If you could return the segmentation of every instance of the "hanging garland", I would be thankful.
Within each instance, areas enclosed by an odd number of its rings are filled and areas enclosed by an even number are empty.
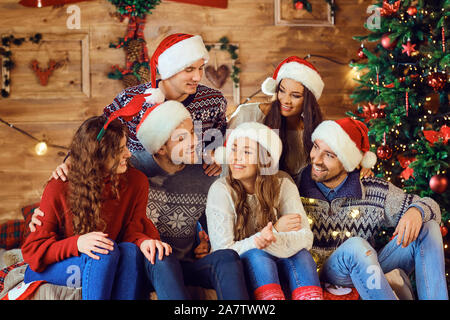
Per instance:
[[[237,53],[238,47],[232,44],[230,44],[229,39],[226,37],[222,37],[219,41],[220,45],[219,49],[222,50],[226,51],[229,53],[232,60],[232,71],[230,75],[235,87],[238,87],[240,80],[239,74],[241,71],[239,67],[237,67],[238,55]],[[209,52],[210,50],[215,47],[210,45],[205,45],[206,48]]]
[[[119,14],[123,16],[130,17],[139,17],[144,18],[147,14],[151,14],[151,12],[155,7],[161,3],[161,0],[107,0],[115,5]]]
[[[150,71],[148,51],[144,34],[145,23],[147,14],[151,14],[151,12],[162,0],[107,0],[116,6],[120,21],[123,21],[125,18],[129,18],[126,37],[119,39],[118,43],[110,43],[110,48],[123,48],[126,52],[126,66],[121,69],[118,65],[112,66],[112,71],[108,74],[108,78],[122,80],[125,87],[135,86],[139,84],[150,82]]]
[[[9,73],[14,68],[15,64],[12,58],[11,46],[12,44],[18,46],[22,45],[27,40],[33,43],[38,44],[42,38],[41,34],[37,33],[27,39],[23,37],[19,38],[13,37],[15,35],[3,36],[1,40],[0,54],[2,57],[2,69],[6,71],[4,75],[2,72],[1,87],[2,87],[1,94],[2,98],[8,98],[10,94],[10,85],[11,81]]]
[[[311,3],[307,0],[292,0],[295,8],[297,10],[301,10],[305,9],[309,12],[312,12],[312,7]],[[337,6],[335,4],[333,0],[325,0],[326,3],[330,6],[331,12],[331,16],[334,17],[335,15],[335,11],[337,10]]]

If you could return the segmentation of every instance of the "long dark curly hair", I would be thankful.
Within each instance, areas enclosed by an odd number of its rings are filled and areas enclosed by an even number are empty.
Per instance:
[[[302,137],[304,154],[299,156],[309,160],[309,155],[313,145],[311,140],[311,136],[316,127],[322,122],[324,118],[318,103],[313,93],[304,85],[303,100],[303,115],[302,115],[304,127]],[[280,169],[289,172],[291,175],[295,173],[289,171],[286,165],[286,158],[288,153],[293,151],[289,150],[289,145],[287,142],[287,130],[286,118],[281,115],[280,108],[280,102],[278,98],[276,98],[272,103],[270,110],[264,120],[264,124],[273,129],[278,129],[283,145],[283,149],[280,161]],[[277,85],[275,97],[277,97],[280,89],[281,82]]]
[[[111,183],[111,196],[118,199],[119,197],[119,184],[121,177],[116,171],[119,165],[120,143],[123,137],[128,138],[128,131],[126,126],[116,119],[110,123],[102,139],[98,141],[97,136],[107,119],[105,116],[95,116],[84,121],[75,134],[70,146],[70,169],[68,175],[69,186],[68,199],[73,218],[73,229],[75,234],[83,234],[95,231],[104,231],[106,226],[105,221],[100,217],[103,200],[105,196],[104,191],[106,183]],[[111,159],[113,162],[112,168],[107,172],[106,165]]]

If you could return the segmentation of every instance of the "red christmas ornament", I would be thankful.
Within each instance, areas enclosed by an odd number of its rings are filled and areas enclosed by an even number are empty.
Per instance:
[[[441,226],[440,228],[442,236],[444,237],[448,234],[448,230],[445,226]]]
[[[363,50],[364,46],[362,44],[361,46],[358,50],[357,52],[357,56],[361,59],[365,59],[368,57],[365,54]]]
[[[431,190],[437,193],[442,193],[446,191],[448,184],[448,179],[445,175],[441,174],[439,175],[435,175],[430,179],[429,184]]]
[[[446,74],[437,72],[436,72],[434,73],[433,73],[427,77],[427,82],[430,87],[432,87],[435,92],[439,91],[443,89],[447,81],[447,77]]]
[[[296,10],[303,10],[304,6],[305,5],[301,2],[296,2],[295,5]]]
[[[413,16],[417,14],[417,8],[414,6],[410,6],[407,10],[408,15]]]
[[[397,44],[397,40],[394,41],[390,39],[390,33],[385,33],[387,34],[383,34],[381,38],[381,44],[383,47],[384,48],[388,50],[392,50],[396,45]]]
[[[387,145],[383,145],[377,148],[377,157],[382,160],[387,160],[391,158],[393,153],[392,149],[388,146]]]

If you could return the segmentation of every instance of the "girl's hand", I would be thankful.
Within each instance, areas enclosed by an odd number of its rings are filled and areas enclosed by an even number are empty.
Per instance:
[[[114,250],[114,242],[107,238],[107,234],[100,232],[92,232],[79,236],[77,242],[78,252],[83,253],[96,260],[100,260],[100,257],[92,253],[93,252],[104,254],[109,254],[109,250],[110,251]]]
[[[301,229],[301,216],[298,214],[286,214],[279,218],[275,224],[274,227],[278,232],[282,232],[297,231]]]
[[[360,179],[364,178],[373,177],[374,177],[374,172],[369,168],[361,168],[360,173]]]
[[[159,240],[150,239],[142,242],[140,246],[140,250],[144,255],[150,262],[152,264],[156,263],[155,262],[156,250],[158,250],[158,256],[159,260],[162,260],[165,252],[166,257],[172,253],[172,249],[170,245],[166,243]]]
[[[276,239],[273,233],[273,227],[272,222],[269,222],[266,227],[263,228],[260,236],[255,236],[254,239],[255,244],[258,249],[263,249],[270,245],[272,242],[276,242]]]

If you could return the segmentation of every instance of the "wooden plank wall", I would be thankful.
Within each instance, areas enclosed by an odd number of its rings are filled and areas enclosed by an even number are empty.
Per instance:
[[[367,16],[366,9],[371,0],[336,0],[339,7],[333,27],[291,27],[274,25],[274,0],[229,0],[229,7],[225,10],[164,1],[148,16],[145,34],[151,54],[159,41],[170,33],[179,32],[200,34],[206,42],[217,42],[222,36],[227,36],[231,42],[239,44],[239,59],[241,63],[241,98],[244,99],[256,91],[264,79],[272,73],[278,62],[290,55],[305,56],[309,53],[328,56],[344,63],[355,57],[359,45],[351,36],[365,33],[363,26]],[[81,13],[81,30],[70,30],[66,28],[67,7],[26,8],[18,4],[19,0],[0,0],[0,34],[20,34],[31,35],[37,32],[44,34],[89,34],[90,76],[90,97],[85,96],[73,97],[62,94],[65,90],[58,91],[57,99],[43,96],[20,98],[14,96],[14,90],[24,89],[25,82],[33,92],[43,90],[30,68],[19,64],[11,73],[11,97],[7,99],[0,98],[0,117],[40,138],[45,137],[53,144],[68,145],[74,130],[89,116],[100,114],[102,110],[123,87],[120,81],[108,79],[107,74],[113,64],[124,65],[124,50],[109,48],[109,44],[124,36],[126,28],[126,21],[121,23],[110,15],[115,12],[114,6],[105,0],[98,0],[78,3]],[[35,141],[0,123],[0,220],[20,217],[20,208],[39,200],[45,183],[51,172],[63,159],[62,151],[51,147],[45,156],[37,156],[34,152]],[[349,96],[355,83],[351,78],[349,67],[338,65],[323,59],[314,58],[310,59],[321,72],[325,83],[325,90],[319,102],[328,119],[342,117],[346,110],[353,109]],[[65,68],[53,79],[59,83],[48,84],[61,88],[72,85],[79,86],[79,71]],[[59,51],[41,47],[35,57],[44,63],[49,58],[58,58]],[[59,48],[71,57],[72,64],[81,59],[76,48]],[[31,59],[33,55],[17,47],[17,60],[26,63],[25,59]],[[222,88],[228,101],[232,101],[231,81]],[[252,100],[260,100],[266,98],[260,94]],[[69,82],[72,73],[76,81]]]

